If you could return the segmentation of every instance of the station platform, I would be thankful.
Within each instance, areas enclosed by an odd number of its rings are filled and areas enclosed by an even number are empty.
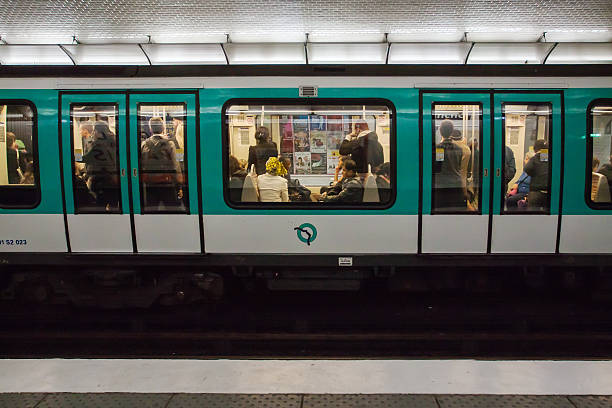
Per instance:
[[[0,395],[0,407],[25,408],[65,408],[140,407],[163,408],[348,408],[517,408],[597,408],[612,407],[612,396],[561,396],[507,395],[415,395],[393,394],[309,394],[305,395],[293,394],[150,394],[118,393],[14,393]]]
[[[612,407],[612,361],[515,361],[461,360],[281,360],[154,359],[0,359],[0,407],[86,407],[128,407],[285,408],[396,408],[445,408],[518,408],[522,407],[589,408]]]

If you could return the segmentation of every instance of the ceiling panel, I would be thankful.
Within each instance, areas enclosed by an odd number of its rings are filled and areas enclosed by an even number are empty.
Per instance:
[[[239,0],[233,1],[217,0],[0,0],[1,19],[0,34],[7,42],[42,42],[56,42],[76,35],[79,41],[86,43],[119,42],[146,42],[150,35],[153,39],[179,37],[177,41],[159,41],[164,42],[199,42],[199,38],[223,38],[226,33],[252,38],[253,42],[264,42],[271,37],[301,38],[305,33],[328,42],[342,42],[347,38],[364,43],[364,36],[375,39],[387,33],[405,38],[405,41],[454,41],[458,33],[500,33],[509,37],[547,32],[551,42],[556,34],[566,41],[585,41],[576,37],[592,35],[603,39],[612,32],[612,8],[609,0],[572,0],[486,1],[446,0],[434,2],[430,0],[373,0],[367,1],[341,0]],[[498,36],[489,41],[500,41]]]

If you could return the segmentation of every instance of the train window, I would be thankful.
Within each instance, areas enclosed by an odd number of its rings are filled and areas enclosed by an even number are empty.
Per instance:
[[[591,103],[590,116],[588,120],[587,155],[587,178],[586,180],[587,202],[592,208],[608,209],[612,208],[612,100],[599,100],[592,104]]]
[[[185,142],[186,108],[185,104],[138,104],[138,135],[140,136],[139,151],[141,210],[143,214],[160,213],[188,213],[188,192]]]
[[[544,212],[548,213],[550,208],[550,197],[552,150],[550,143],[552,106],[546,103],[503,104],[503,126],[504,148],[502,155],[504,165],[502,169],[502,191],[504,204],[503,213]]]
[[[121,209],[119,165],[119,149],[117,137],[118,106],[113,104],[72,104],[70,108],[73,175],[73,186],[75,213],[120,213]]]
[[[36,128],[36,110],[34,105],[28,102],[6,102],[0,101],[0,207],[7,208],[34,208],[40,201],[40,194],[38,170],[37,139]]]
[[[432,111],[432,164],[433,175],[432,190],[432,213],[480,213],[481,189],[480,165],[482,158],[480,148],[482,140],[482,108],[480,104],[444,104],[434,103]]]
[[[394,109],[390,102],[377,100],[342,103],[338,101],[320,100],[310,103],[298,101],[264,104],[260,101],[232,100],[224,106],[226,145],[225,192],[228,203],[233,206],[278,207],[308,206],[312,208],[328,208],[336,206],[386,207],[392,204],[394,176],[393,154],[394,138]]]

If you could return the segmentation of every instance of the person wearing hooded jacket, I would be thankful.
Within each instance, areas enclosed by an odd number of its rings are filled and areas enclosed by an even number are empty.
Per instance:
[[[370,131],[366,121],[362,120],[355,123],[354,132],[348,135],[341,144],[339,151],[340,155],[349,155],[352,160],[356,163],[356,169],[357,173],[368,173],[368,164],[374,169],[384,162],[383,150],[382,146],[378,140],[378,136],[375,131]]]

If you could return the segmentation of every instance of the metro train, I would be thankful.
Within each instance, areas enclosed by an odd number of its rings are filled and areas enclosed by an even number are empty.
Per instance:
[[[219,296],[223,279],[263,280],[270,289],[355,289],[365,278],[398,279],[414,270],[465,268],[491,271],[504,266],[518,271],[530,267],[560,271],[586,267],[609,272],[612,259],[612,205],[608,172],[612,150],[612,73],[606,68],[588,77],[569,66],[561,75],[544,66],[530,71],[492,68],[435,75],[383,74],[328,72],[299,75],[286,68],[278,77],[261,71],[249,76],[247,70],[184,75],[165,67],[127,78],[125,69],[109,68],[90,74],[80,66],[61,74],[36,69],[3,71],[0,88],[0,287],[5,298],[25,293],[39,301],[48,301],[53,293],[64,293],[76,303],[105,303],[102,297],[86,300],[77,294],[83,282],[120,281],[139,275],[143,294],[131,303],[123,299],[117,303],[149,305],[166,293],[178,293],[179,285],[189,285]],[[363,194],[357,201],[327,200],[322,192],[335,182],[336,168],[357,153],[341,154],[342,142],[359,136],[366,129],[380,149],[381,159],[355,172]],[[275,146],[290,179],[288,200],[264,201],[257,182],[262,175],[249,157],[263,127],[267,143]],[[177,173],[170,177],[151,169],[146,158],[155,135],[169,146]],[[455,173],[460,200],[454,203],[447,193],[452,151],[455,147],[460,155]],[[542,174],[526,174],[535,165]],[[235,191],[235,171],[242,173]],[[296,189],[306,192],[306,198],[297,196]]]

